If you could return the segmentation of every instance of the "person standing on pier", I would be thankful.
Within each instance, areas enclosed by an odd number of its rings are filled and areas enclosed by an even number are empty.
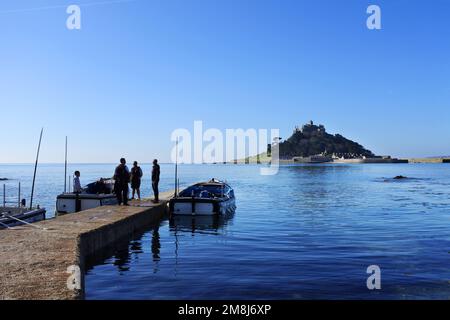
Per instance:
[[[120,164],[116,167],[114,176],[115,184],[114,188],[116,193],[117,200],[119,205],[124,204],[122,205],[128,206],[128,193],[129,191],[128,184],[130,180],[130,172],[126,164],[126,160],[123,158],[120,159]]]
[[[137,193],[138,199],[139,200],[141,200],[140,191],[141,179],[143,175],[142,169],[138,166],[138,162],[134,161],[133,167],[131,170],[131,181],[132,195],[132,199],[136,198],[135,197],[135,193]]]
[[[153,163],[152,176],[152,186],[154,194],[154,203],[158,203],[159,201],[159,191],[158,187],[160,178],[160,167],[157,159],[154,159]]]
[[[76,193],[81,193],[82,191],[82,189],[80,179],[80,171],[76,171],[74,172],[73,187],[73,192]]]

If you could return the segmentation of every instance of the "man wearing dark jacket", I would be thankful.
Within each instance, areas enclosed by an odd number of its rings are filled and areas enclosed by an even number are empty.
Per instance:
[[[120,164],[116,167],[114,176],[115,184],[115,190],[119,206],[123,203],[126,207],[128,204],[128,185],[130,178],[130,172],[126,164],[126,160],[123,158],[120,159]]]
[[[152,177],[152,186],[154,194],[154,203],[158,203],[159,201],[159,193],[158,186],[160,178],[160,166],[158,165],[158,161],[156,158],[153,162]]]

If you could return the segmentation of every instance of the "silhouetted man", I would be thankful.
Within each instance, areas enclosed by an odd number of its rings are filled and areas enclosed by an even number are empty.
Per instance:
[[[81,186],[80,179],[80,171],[75,171],[74,175],[73,184],[73,192],[76,193],[81,193],[83,191]]]
[[[83,190],[81,186],[80,177],[80,173],[79,171],[75,171],[74,175],[73,184],[73,188],[75,195],[76,193],[75,206],[75,212],[80,212],[81,210],[81,201],[79,198],[79,194],[83,192]]]
[[[128,185],[130,178],[130,172],[126,164],[126,160],[123,158],[120,159],[120,164],[116,167],[114,176],[115,184],[115,191],[119,206],[123,203],[125,206],[128,205]]]
[[[140,187],[141,183],[141,179],[143,175],[143,173],[141,167],[139,166],[137,161],[134,161],[133,166],[131,170],[131,179],[132,197],[133,201],[135,197],[135,193],[137,193],[138,199],[139,200],[141,200]]]
[[[160,166],[158,165],[158,161],[156,158],[153,162],[152,177],[152,186],[154,194],[154,203],[158,203],[159,201],[159,193],[158,186],[160,178]]]

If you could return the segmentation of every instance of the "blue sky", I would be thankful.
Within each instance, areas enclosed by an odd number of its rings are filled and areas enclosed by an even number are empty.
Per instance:
[[[445,0],[422,1],[298,0],[177,0],[113,2],[97,0],[69,1],[15,0],[0,2],[0,111],[2,134],[0,145],[0,162],[33,162],[40,127],[45,128],[41,157],[42,162],[64,162],[64,136],[69,136],[71,162],[116,162],[121,156],[146,162],[156,157],[168,162],[171,148],[170,133],[177,128],[192,129],[194,120],[203,120],[205,128],[280,128],[282,137],[288,137],[294,126],[312,120],[324,124],[330,133],[340,133],[359,142],[376,153],[404,157],[450,155],[450,23],[450,2]],[[371,4],[380,5],[382,12],[382,30],[372,31],[366,28],[366,8]],[[82,30],[66,29],[66,6],[77,3],[82,9]]]

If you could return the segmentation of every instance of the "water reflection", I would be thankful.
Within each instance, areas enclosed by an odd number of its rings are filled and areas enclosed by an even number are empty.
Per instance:
[[[150,247],[152,255],[152,259],[154,264],[153,269],[154,274],[159,271],[158,264],[160,260],[161,245],[159,229],[159,225],[153,226],[148,230],[139,231],[131,236],[118,241],[115,245],[107,247],[93,256],[90,256],[86,258],[87,265],[86,269],[88,273],[94,266],[100,264],[111,264],[116,267],[120,275],[131,270],[131,266],[141,258],[145,252],[145,247],[147,246],[145,237],[150,233],[152,237]]]
[[[160,260],[160,252],[161,246],[159,230],[159,226],[154,228],[152,235],[151,250],[152,251],[153,261],[157,262],[158,261]]]
[[[281,167],[277,177],[261,176],[250,167],[232,166],[220,167],[221,176],[231,177],[239,204],[239,213],[234,218],[221,220],[217,217],[176,217],[162,222],[158,228],[148,228],[145,234],[128,241],[121,251],[115,251],[91,271],[86,278],[87,299],[399,299],[448,298],[449,263],[450,231],[447,224],[450,205],[450,172],[447,167],[415,165],[326,165]],[[366,267],[373,264],[381,265],[384,288],[377,293],[366,289]],[[206,166],[190,169],[192,181],[210,167]],[[383,181],[399,175],[415,178],[401,183]],[[211,167],[217,172],[219,167]]]
[[[148,247],[151,251],[152,269],[154,275],[160,271],[161,251],[161,245],[160,226],[165,224],[168,220],[163,220],[160,225],[152,226],[148,229],[136,233],[130,237],[122,239],[113,246],[108,247],[95,255],[87,258],[87,271],[91,270],[96,264],[111,264],[116,267],[119,274],[124,274],[131,270],[133,264],[146,255],[142,255]],[[179,238],[180,233],[201,234],[219,235],[225,233],[226,227],[234,216],[234,212],[224,216],[199,216],[195,217],[187,216],[174,216],[169,219],[170,232],[175,236],[175,258],[178,258]],[[147,256],[149,260],[151,256]]]
[[[343,172],[353,172],[360,171],[360,167],[352,165],[338,164],[295,164],[293,165],[282,166],[284,167],[282,168],[288,172],[294,173],[292,172],[301,173],[302,175],[313,176],[318,176],[322,178],[324,174],[331,174]]]
[[[291,195],[292,199],[302,199],[302,203],[296,203],[309,212],[312,208],[316,209],[321,208],[327,208],[334,205],[340,199],[336,199],[335,195],[339,193],[341,197],[346,197],[348,193],[341,181],[348,180],[348,176],[356,167],[336,165],[324,165],[319,164],[315,165],[296,165],[288,167],[286,173],[289,180],[284,190]],[[350,190],[350,194],[353,194],[354,190]]]
[[[226,235],[226,228],[230,223],[234,217],[236,211],[232,211],[225,215],[197,216],[172,215],[169,220],[169,228],[171,235],[175,237],[174,259],[175,257],[173,275],[178,278],[179,270],[180,244],[183,234],[189,234],[193,237],[196,235],[211,235],[215,236]]]
[[[178,231],[179,232],[187,232],[193,235],[196,233],[203,234],[214,234],[218,235],[223,233],[226,229],[226,227],[231,220],[234,216],[235,212],[234,211],[226,215],[198,216],[194,216],[172,215],[170,218],[170,231],[176,235]]]
[[[124,272],[129,271],[130,267],[129,265],[131,256],[130,254],[128,245],[125,246],[117,250],[114,256],[114,260],[113,265],[117,267],[119,271],[120,272]]]

